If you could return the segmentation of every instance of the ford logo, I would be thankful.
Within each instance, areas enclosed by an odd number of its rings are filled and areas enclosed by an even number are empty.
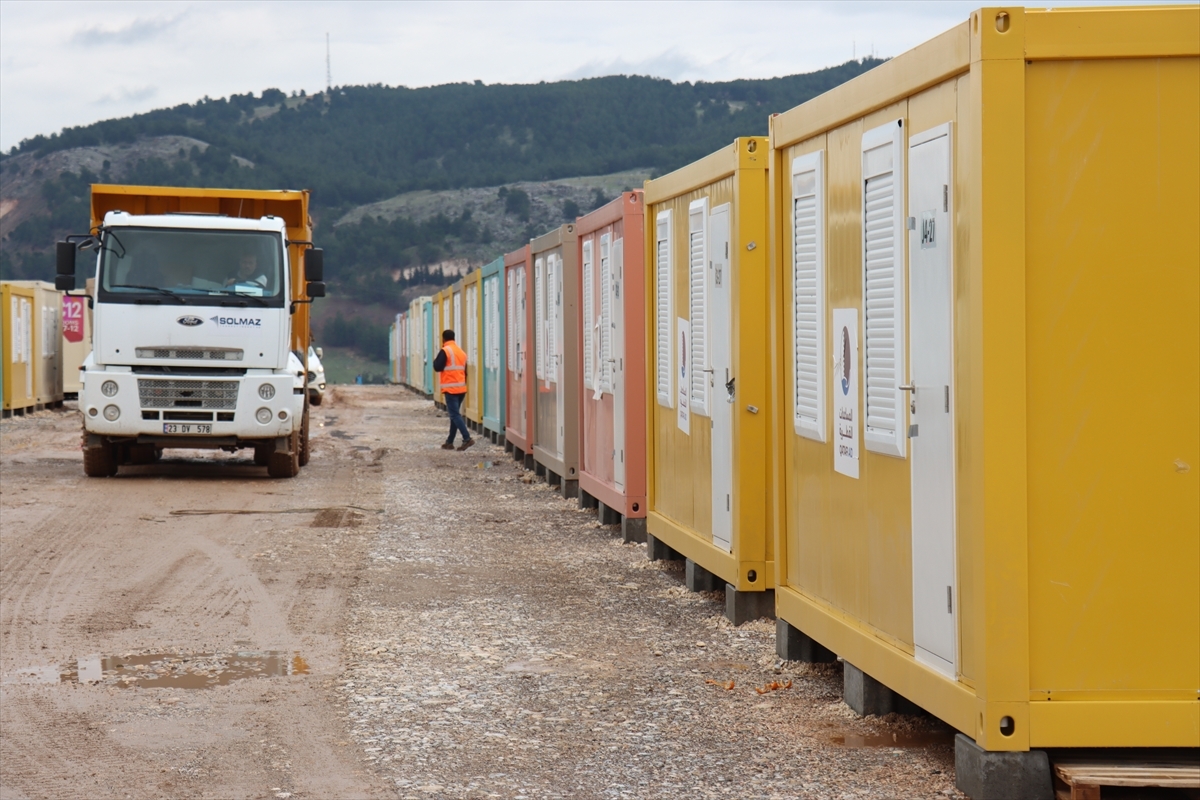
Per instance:
[[[177,318],[178,324],[189,327],[194,327],[203,324],[204,320],[196,316],[187,315]]]

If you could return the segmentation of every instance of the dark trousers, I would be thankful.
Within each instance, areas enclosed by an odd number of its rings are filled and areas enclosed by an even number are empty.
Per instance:
[[[460,394],[444,393],[444,397],[450,421],[449,436],[447,440],[447,444],[453,444],[456,432],[461,432],[463,442],[470,441],[471,437],[464,419],[460,412],[461,406],[465,398],[465,393]]]

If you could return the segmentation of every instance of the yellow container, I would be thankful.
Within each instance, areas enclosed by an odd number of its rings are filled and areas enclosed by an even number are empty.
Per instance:
[[[53,284],[42,281],[10,281],[14,287],[34,290],[33,313],[31,318],[33,355],[32,360],[32,384],[35,408],[59,407],[64,399],[63,374],[64,355],[62,344],[62,293],[56,290]]]
[[[430,356],[431,360],[435,359],[442,345],[442,335],[445,330],[452,328],[452,318],[451,307],[452,291],[449,287],[433,295],[432,309],[434,318],[434,330]],[[440,373],[432,372],[432,378],[434,403],[440,407],[445,408],[444,396],[440,389]]]
[[[1200,239],[1200,8],[1181,6],[1071,10],[982,9],[960,26],[771,121],[774,362],[775,513],[778,616],[866,673],[994,751],[1052,747],[1197,746],[1200,735]]]
[[[36,348],[35,340],[37,309],[37,291],[31,287],[14,285],[4,281],[0,286],[0,314],[2,321],[3,412],[5,416],[33,409],[37,403],[35,378]]]
[[[463,414],[471,428],[479,432],[482,432],[482,380],[483,368],[481,360],[482,304],[481,278],[482,270],[476,269],[463,279],[463,312],[462,331],[455,331],[460,339],[460,345],[467,355],[468,368],[467,373],[468,390],[463,407]]]
[[[647,394],[648,520],[652,558],[660,541],[741,593],[761,593],[773,588],[775,575],[771,518],[769,421],[770,417],[768,281],[768,139],[738,138],[731,145],[677,171],[645,184],[645,219],[649,385]]]

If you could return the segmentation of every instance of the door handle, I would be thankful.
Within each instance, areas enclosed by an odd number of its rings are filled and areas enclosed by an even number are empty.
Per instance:
[[[913,392],[915,393],[917,387],[913,384],[907,384],[903,385],[899,385],[897,388],[902,391]]]

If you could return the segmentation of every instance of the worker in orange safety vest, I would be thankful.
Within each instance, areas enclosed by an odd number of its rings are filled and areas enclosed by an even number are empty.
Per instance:
[[[454,330],[447,329],[442,333],[443,347],[435,358],[434,371],[440,373],[439,386],[443,394],[450,419],[449,437],[441,447],[448,450],[455,449],[454,441],[456,432],[461,432],[462,444],[456,449],[462,451],[474,445],[475,441],[470,435],[468,428],[461,414],[461,406],[467,391],[467,355],[456,343]]]

